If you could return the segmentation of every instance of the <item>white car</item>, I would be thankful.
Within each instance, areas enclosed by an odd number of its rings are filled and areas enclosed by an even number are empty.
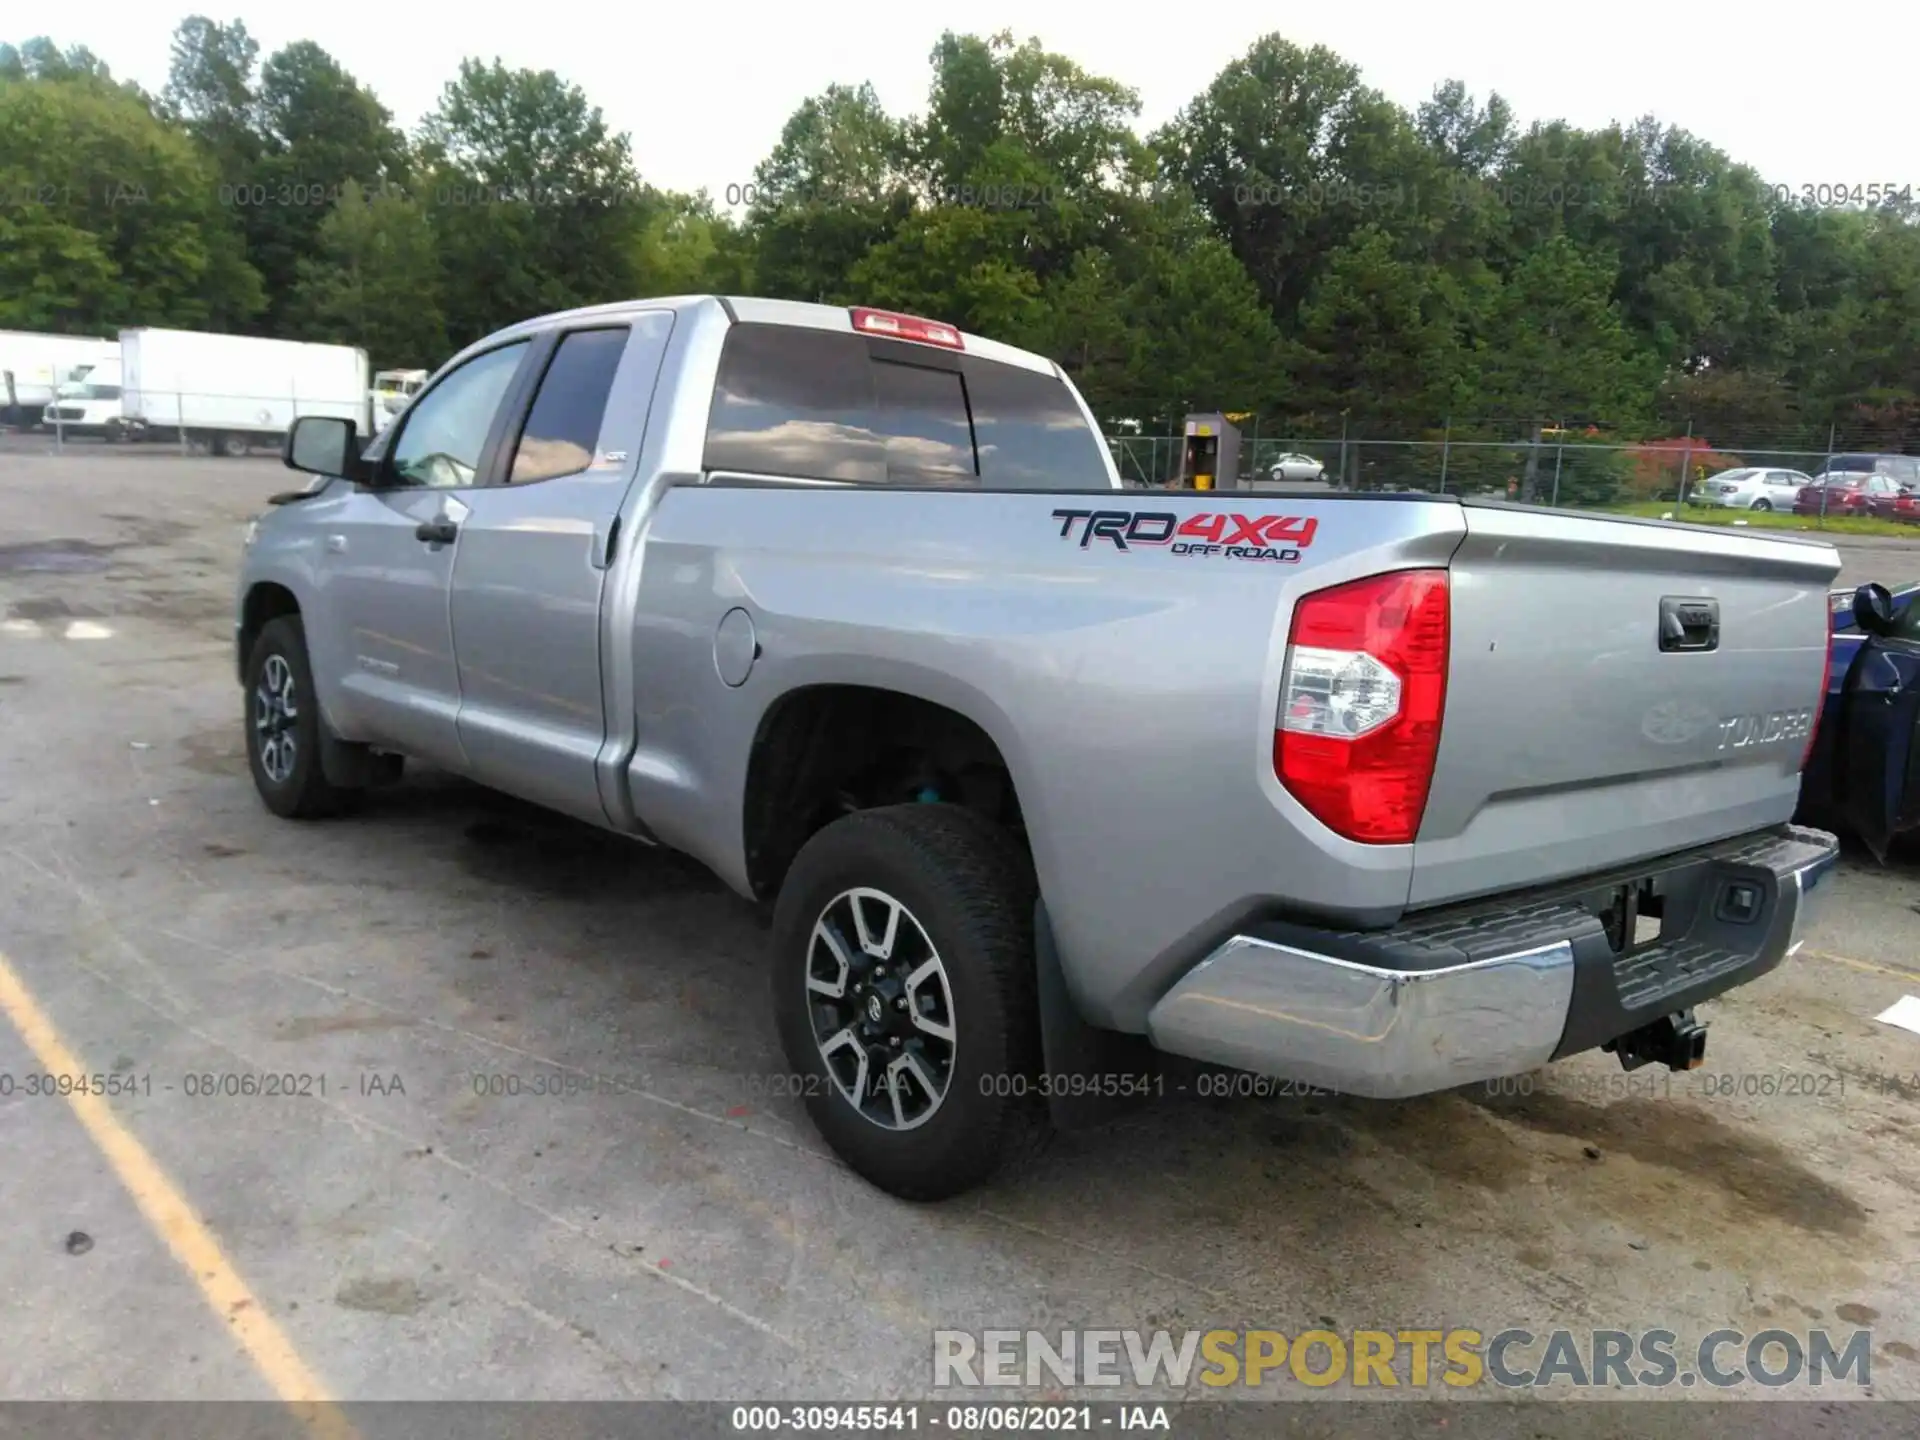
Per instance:
[[[1811,477],[1799,471],[1761,467],[1748,467],[1720,472],[1701,484],[1696,492],[1699,502],[1755,511],[1791,511],[1800,488],[1813,483]]]
[[[1271,481],[1310,481],[1322,479],[1324,473],[1324,465],[1310,456],[1294,453],[1280,455],[1270,466],[1267,473]]]

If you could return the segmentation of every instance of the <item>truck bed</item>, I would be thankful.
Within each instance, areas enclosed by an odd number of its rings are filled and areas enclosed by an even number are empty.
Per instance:
[[[1822,690],[1828,588],[1839,564],[1832,547],[1559,512],[1462,504],[1457,497],[803,489],[711,483],[668,490],[648,524],[648,561],[632,609],[642,719],[629,775],[635,807],[667,843],[692,851],[743,885],[733,797],[741,794],[757,707],[675,706],[668,697],[710,689],[711,657],[682,638],[718,584],[752,600],[767,646],[753,680],[775,694],[815,684],[894,685],[975,718],[1007,759],[1077,1002],[1096,1023],[1138,1030],[1152,1002],[1216,935],[1242,917],[1275,910],[1347,928],[1387,928],[1412,909],[1577,875],[1789,820],[1804,740],[1778,737],[1720,748],[1727,724],[1811,710]],[[1329,831],[1275,776],[1274,742],[1291,617],[1301,596],[1352,579],[1415,566],[1449,569],[1453,627],[1445,710],[1431,796],[1415,844],[1360,844]],[[1662,597],[1706,598],[1720,610],[1718,646],[1704,653],[1661,653]],[[1205,544],[1209,526],[1228,542],[1245,522],[1300,544]]]

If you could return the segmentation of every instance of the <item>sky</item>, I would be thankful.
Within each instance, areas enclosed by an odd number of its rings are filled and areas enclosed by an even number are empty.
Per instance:
[[[1170,117],[1259,35],[1275,30],[1299,45],[1325,44],[1360,67],[1366,82],[1411,109],[1445,79],[1460,78],[1476,96],[1504,94],[1521,121],[1562,118],[1588,128],[1649,113],[1701,136],[1779,185],[1888,183],[1920,189],[1920,102],[1915,102],[1920,4],[1832,0],[1818,6],[1709,7],[1696,0],[1594,0],[1571,6],[1496,0],[1229,3],[1187,0],[1177,6],[1090,0],[991,0],[936,6],[887,0],[772,4],[608,5],[602,0],[544,0],[532,5],[345,0],[319,5],[230,0],[205,11],[217,20],[243,19],[265,55],[296,38],[319,42],[412,129],[466,55],[555,72],[580,85],[616,129],[630,133],[638,171],[649,184],[726,198],[728,187],[746,184],[797,104],[834,82],[871,81],[892,113],[920,111],[929,79],[928,55],[942,30],[1027,36],[1139,91],[1142,133]],[[4,39],[46,32],[60,45],[86,44],[120,76],[157,90],[165,84],[171,30],[186,13],[142,0],[97,0],[88,6],[18,10]]]

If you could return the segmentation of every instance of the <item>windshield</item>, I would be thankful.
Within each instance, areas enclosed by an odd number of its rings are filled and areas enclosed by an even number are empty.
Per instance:
[[[57,394],[59,398],[81,400],[117,400],[121,398],[121,387],[117,385],[84,383],[73,383],[59,387]]]

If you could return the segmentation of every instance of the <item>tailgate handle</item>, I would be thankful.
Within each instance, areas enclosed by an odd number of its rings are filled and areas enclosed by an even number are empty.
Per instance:
[[[1717,649],[1719,634],[1719,612],[1717,600],[1711,598],[1666,596],[1660,600],[1659,647],[1662,652],[1711,651]]]

